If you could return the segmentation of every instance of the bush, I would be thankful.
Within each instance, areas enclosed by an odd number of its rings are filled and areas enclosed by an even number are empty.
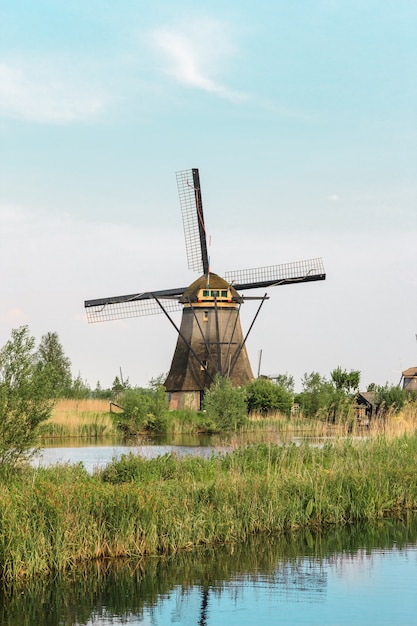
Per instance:
[[[168,402],[165,389],[162,385],[158,384],[153,389],[135,388],[126,389],[122,394],[118,402],[123,409],[123,413],[119,417],[119,427],[127,434],[135,434],[146,431],[159,432],[165,432],[167,423]]]
[[[247,418],[247,406],[244,389],[233,387],[229,378],[223,377],[217,375],[210,388],[206,391],[203,402],[203,409],[205,410],[208,421],[212,423],[214,430],[235,430],[246,422]]]
[[[246,399],[249,412],[258,412],[264,415],[270,413],[274,413],[278,411],[286,415],[290,415],[293,402],[293,395],[288,389],[281,385],[264,378],[259,378],[246,385]]]
[[[379,386],[376,388],[378,403],[383,413],[390,409],[399,412],[404,406],[407,400],[409,400],[409,392],[397,386],[387,384],[384,386]]]

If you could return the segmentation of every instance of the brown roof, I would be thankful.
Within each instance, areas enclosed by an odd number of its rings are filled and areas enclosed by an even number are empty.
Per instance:
[[[417,376],[417,367],[412,367],[402,372],[402,375],[407,378]]]
[[[375,392],[359,392],[358,397],[362,397],[365,401],[371,405],[376,405],[377,403],[377,393]]]

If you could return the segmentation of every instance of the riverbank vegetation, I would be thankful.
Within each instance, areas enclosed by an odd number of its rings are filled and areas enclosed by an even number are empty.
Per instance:
[[[114,412],[110,413],[109,398],[72,398],[73,405],[58,393],[60,377],[47,357],[48,351],[37,352],[26,326],[12,333],[12,338],[0,352],[0,578],[7,581],[53,573],[66,573],[83,561],[166,554],[200,545],[240,542],[255,534],[318,530],[392,517],[403,517],[417,512],[417,484],[414,477],[417,458],[417,414],[415,398],[399,389],[375,388],[373,392],[380,410],[365,430],[360,428],[355,412],[359,373],[334,370],[329,381],[314,373],[304,376],[302,394],[294,394],[292,378],[285,375],[274,380],[258,379],[241,389],[234,389],[227,378],[218,378],[206,394],[203,412],[169,411],[166,394],[160,381],[153,381],[148,389],[137,389],[124,382],[111,399]],[[71,424],[72,432],[87,424],[88,435],[119,431],[129,434],[148,432],[230,432],[234,438],[224,450],[208,459],[167,455],[149,461],[132,454],[114,460],[109,466],[90,475],[82,465],[33,468],[26,463],[36,451],[36,437],[60,424]],[[306,432],[329,438],[297,445],[284,435]],[[261,430],[263,441],[248,445],[239,437]],[[57,348],[54,336],[45,339],[46,346]]]
[[[229,379],[217,377],[205,394],[202,411],[184,410],[170,412],[166,392],[163,386],[164,376],[151,380],[147,388],[132,386],[128,379],[116,376],[111,389],[102,389],[99,382],[93,392],[82,380],[80,374],[74,379],[71,373],[71,364],[64,352],[57,333],[48,333],[42,337],[37,349],[26,325],[12,331],[11,338],[0,351],[0,465],[3,457],[8,462],[12,450],[16,462],[28,457],[35,450],[36,436],[41,443],[45,438],[130,436],[146,434],[236,432],[242,429],[269,430],[272,426],[289,430],[322,430],[337,426],[340,431],[356,432],[358,425],[357,399],[361,374],[357,369],[349,372],[339,367],[333,370],[328,380],[316,372],[303,375],[301,392],[295,393],[293,377],[286,374],[269,379],[261,377],[238,389],[232,387]],[[370,385],[370,390],[374,397],[374,425],[386,424],[393,415],[398,415],[405,407],[409,411],[417,407],[414,397],[399,387]]]
[[[254,534],[291,532],[297,529],[318,530],[387,518],[402,518],[417,511],[417,484],[414,477],[417,455],[417,434],[390,438],[381,436],[367,439],[336,439],[324,446],[286,444],[280,445],[263,443],[239,448],[226,454],[214,455],[209,459],[168,455],[149,460],[131,454],[115,460],[104,469],[89,476],[82,465],[32,469],[27,467],[0,481],[0,576],[5,580],[69,571],[81,562],[104,558],[137,557],[169,553],[201,545],[242,541]]]

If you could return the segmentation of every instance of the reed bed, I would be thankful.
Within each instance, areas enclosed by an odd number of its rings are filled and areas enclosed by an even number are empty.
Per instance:
[[[262,443],[239,448],[231,453],[207,459],[169,455],[149,460],[131,454],[114,461],[103,470],[89,476],[82,465],[32,469],[27,468],[6,483],[0,481],[0,577],[8,581],[52,573],[62,573],[72,569],[80,562],[95,559],[169,553],[203,544],[238,542],[258,533],[284,533],[299,529],[316,530],[359,522],[365,523],[387,517],[402,517],[417,511],[417,482],[414,477],[417,458],[417,434],[391,438],[379,436],[365,439],[353,438],[336,440],[323,446],[286,444],[278,445]]]
[[[91,399],[81,399],[77,400],[69,399],[65,399],[57,402],[49,419],[41,425],[39,433],[42,439],[49,438],[81,437],[94,438],[113,435],[117,433],[115,423],[110,412],[109,404],[109,400]]]

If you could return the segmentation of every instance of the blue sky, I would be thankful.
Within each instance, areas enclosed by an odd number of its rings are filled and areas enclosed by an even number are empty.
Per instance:
[[[327,272],[326,282],[273,289],[247,343],[255,373],[261,349],[263,374],[291,373],[298,384],[304,372],[318,371],[326,377],[335,366],[362,371],[362,385],[399,381],[401,369],[417,365],[417,45],[416,41],[417,5],[412,1],[260,0],[256,3],[204,1],[197,2],[58,0],[5,0],[0,7],[0,260],[3,271],[0,307],[0,345],[4,344],[13,328],[26,323],[38,340],[47,331],[57,331],[74,368],[94,387],[97,380],[107,387],[121,368],[132,384],[145,385],[153,377],[168,371],[176,339],[174,329],[161,315],[102,325],[87,325],[83,305],[85,299],[187,285],[197,277],[187,270],[175,172],[197,166],[200,171],[207,228],[211,238],[211,266],[216,273],[322,256]],[[241,314],[247,328],[256,310],[248,303]]]

